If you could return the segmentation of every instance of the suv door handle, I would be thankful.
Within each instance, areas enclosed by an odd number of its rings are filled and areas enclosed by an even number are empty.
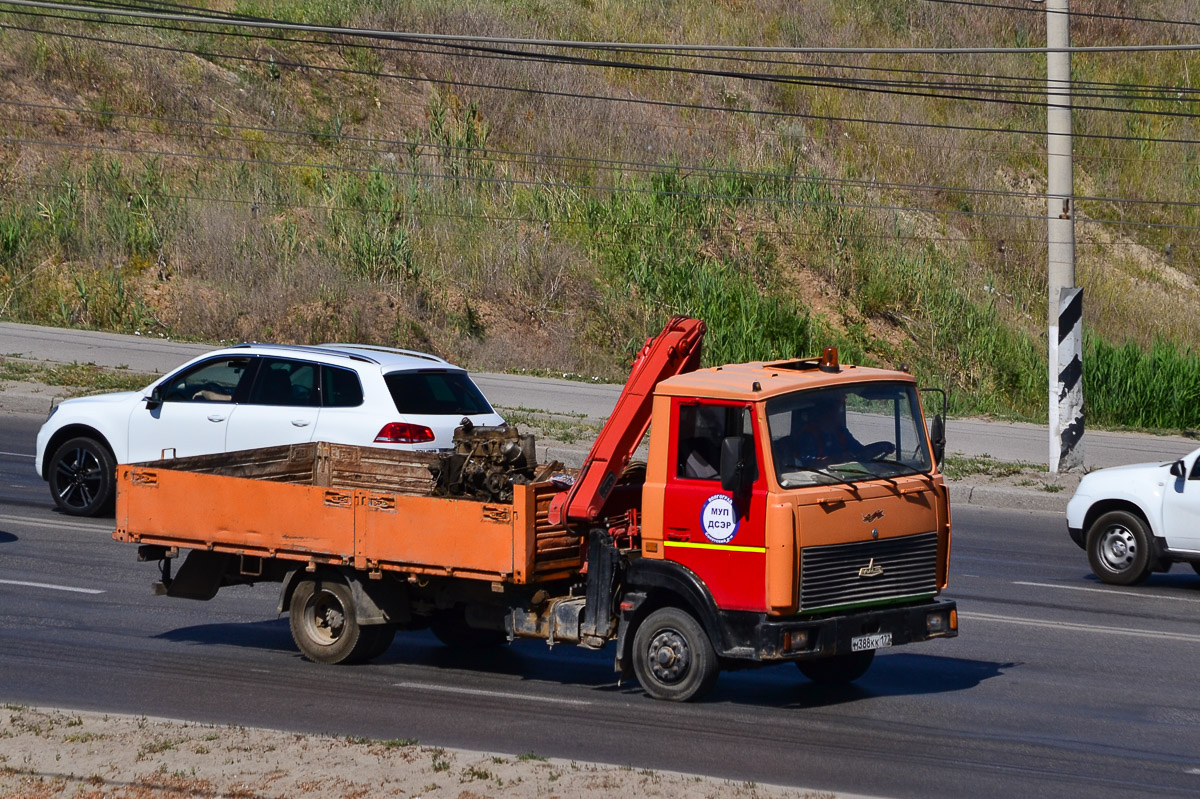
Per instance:
[[[306,419],[295,419],[291,421],[291,425],[298,427],[303,427],[309,425],[310,421]]]
[[[225,421],[226,417],[225,415],[219,414],[214,413],[207,416],[208,420],[215,423]]]

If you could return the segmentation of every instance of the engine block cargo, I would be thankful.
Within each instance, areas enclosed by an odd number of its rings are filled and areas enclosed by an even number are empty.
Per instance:
[[[950,518],[946,487],[938,467],[944,445],[941,414],[927,428],[916,383],[908,373],[840,365],[832,348],[816,358],[698,368],[704,323],[677,316],[640,351],[617,405],[578,473],[567,474],[559,464],[536,465],[533,439],[504,428],[460,428],[452,455],[317,443],[118,466],[117,540],[139,544],[139,559],[159,562],[158,593],[209,600],[224,586],[269,581],[281,584],[279,611],[287,611],[297,648],[313,662],[348,663],[372,659],[388,648],[397,630],[429,628],[449,646],[482,646],[528,637],[598,649],[613,644],[617,671],[634,675],[651,697],[690,700],[710,689],[722,668],[792,661],[811,680],[836,684],[861,677],[879,649],[957,635],[956,603],[939,597],[949,578]],[[648,461],[631,459],[649,429]]]

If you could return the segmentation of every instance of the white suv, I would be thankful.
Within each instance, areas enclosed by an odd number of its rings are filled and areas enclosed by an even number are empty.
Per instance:
[[[475,425],[504,425],[466,371],[436,356],[404,350],[348,344],[309,346],[241,344],[195,358],[140,392],[124,392],[70,399],[55,407],[37,435],[36,469],[48,483],[57,506],[66,514],[92,516],[109,508],[114,497],[115,464],[316,441],[432,451],[452,449],[452,433],[466,416]]]

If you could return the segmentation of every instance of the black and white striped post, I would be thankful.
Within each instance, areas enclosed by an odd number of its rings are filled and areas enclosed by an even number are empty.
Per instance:
[[[1068,287],[1060,289],[1057,319],[1057,328],[1050,331],[1051,342],[1057,342],[1051,349],[1050,443],[1050,472],[1078,470],[1083,467],[1083,454],[1082,441],[1084,429],[1082,349],[1082,288]]]

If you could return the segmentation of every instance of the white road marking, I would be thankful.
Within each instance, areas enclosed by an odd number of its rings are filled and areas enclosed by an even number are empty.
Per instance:
[[[592,705],[591,701],[540,696],[535,694],[524,694],[447,686],[442,686],[412,682],[402,682],[394,684],[395,687],[419,690],[508,699],[580,706]]]
[[[1014,581],[1014,585],[1099,593],[1132,598],[1148,598],[1187,602],[1200,603],[1200,599],[1146,593],[1138,591],[1132,591],[1126,592],[1114,589],[1097,588],[1089,587],[1060,585],[1034,582]]]
[[[28,526],[55,529],[70,529],[89,532],[111,533],[113,528],[104,524],[93,524],[65,521],[44,521],[29,517],[6,515],[0,514],[0,523],[19,524]]]
[[[997,622],[1049,629],[1158,639],[1162,639],[1194,643],[1200,643],[1200,635],[1105,626],[1081,624],[987,614],[959,612],[959,619]]]
[[[0,579],[0,584],[22,586],[39,588],[62,591],[90,594],[101,594],[106,592],[104,590],[80,588],[76,587],[42,583],[21,581],[7,580]]]

